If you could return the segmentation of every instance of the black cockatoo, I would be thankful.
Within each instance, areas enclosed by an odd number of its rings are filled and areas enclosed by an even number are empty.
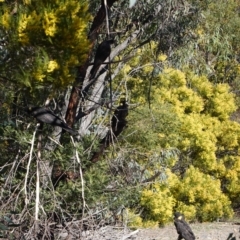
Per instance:
[[[184,215],[178,212],[177,211],[174,215],[174,224],[176,228],[178,235],[179,233],[178,240],[184,239],[187,240],[194,240],[196,239],[195,236],[190,227],[187,223],[184,218]]]
[[[115,43],[113,39],[110,40],[104,40],[98,47],[95,55],[94,62],[93,66],[90,72],[90,80],[94,78],[95,77],[97,72],[99,68],[109,56],[111,52],[111,44]]]
[[[127,121],[126,118],[128,115],[128,105],[125,99],[122,99],[120,104],[115,111],[113,116],[111,120],[111,127],[113,132],[116,137],[123,131],[123,128],[127,125]]]
[[[44,107],[28,106],[29,107],[25,108],[26,112],[33,116],[33,117],[37,119],[38,122],[43,123],[49,124],[53,126],[58,126],[62,128],[68,132],[73,135],[75,135],[78,133],[71,128],[61,119],[48,109]]]

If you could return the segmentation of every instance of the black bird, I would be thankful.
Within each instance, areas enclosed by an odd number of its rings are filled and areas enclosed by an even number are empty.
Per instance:
[[[178,235],[179,233],[178,240],[184,239],[187,240],[194,240],[196,239],[195,236],[190,227],[187,223],[184,218],[184,215],[178,212],[177,211],[174,215],[174,224],[176,228]]]
[[[115,111],[113,116],[111,120],[111,127],[115,136],[117,137],[123,130],[127,123],[126,117],[128,116],[128,105],[126,101],[126,99],[121,99],[120,105],[119,105]]]
[[[95,77],[97,72],[99,68],[104,62],[110,54],[111,52],[111,44],[115,43],[113,39],[110,40],[104,40],[98,47],[95,55],[94,62],[93,66],[90,72],[90,80],[94,78]]]
[[[49,124],[53,126],[58,126],[62,128],[68,132],[73,135],[75,135],[78,133],[71,128],[61,119],[48,109],[44,107],[28,106],[29,107],[25,108],[26,112],[33,116],[33,117],[37,119],[38,122],[43,123]]]

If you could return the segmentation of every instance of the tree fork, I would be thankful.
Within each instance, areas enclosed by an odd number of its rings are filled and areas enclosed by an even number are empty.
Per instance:
[[[81,92],[87,69],[89,65],[90,54],[92,50],[94,45],[94,41],[96,40],[98,31],[100,27],[104,21],[106,17],[106,12],[104,2],[104,0],[101,0],[101,6],[97,14],[94,19],[94,20],[90,29],[89,38],[90,42],[91,40],[91,45],[89,51],[88,57],[84,65],[80,66],[79,69],[78,75],[76,78],[75,83],[72,89],[66,114],[65,119],[68,125],[68,126],[72,127],[74,123],[78,105],[80,98],[80,92]],[[116,0],[107,0],[107,7],[110,8]]]

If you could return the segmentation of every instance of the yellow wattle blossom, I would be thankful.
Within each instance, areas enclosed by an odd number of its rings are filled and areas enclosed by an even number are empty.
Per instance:
[[[39,14],[34,10],[28,18],[28,24],[27,28],[28,32],[31,31],[31,32],[34,31],[39,32],[41,27],[40,23],[41,21],[41,15]]]
[[[2,25],[6,28],[9,28],[10,19],[10,15],[11,16],[9,12],[5,11],[3,15],[1,17],[1,21]],[[1,0],[0,1],[1,3]]]
[[[59,66],[57,62],[53,60],[49,61],[47,69],[47,73],[48,71],[49,73],[54,71],[54,70],[59,68]]]
[[[68,65],[75,65],[79,64],[79,62],[77,56],[73,55],[69,57],[71,58],[68,60]]]
[[[152,187],[145,188],[141,193],[141,206],[147,209],[148,209],[149,216],[154,220],[160,224],[163,224],[169,221],[173,213],[173,206],[174,208],[176,202],[172,194],[167,186],[168,185],[161,185],[157,183],[153,185],[152,186]]]
[[[123,69],[123,72],[126,74],[128,74],[131,69],[132,69],[131,66],[130,66],[127,64],[126,64]]]
[[[152,64],[146,64],[143,68],[144,72],[147,73],[151,73],[153,71],[154,67],[153,68]]]
[[[197,29],[197,33],[200,37],[201,36],[204,34],[204,30],[202,28],[198,28],[200,29]]]
[[[56,15],[52,12],[46,12],[45,10],[44,16],[43,27],[45,31],[45,34],[48,36],[52,36],[52,38],[55,34],[57,30],[56,23],[57,23],[57,19]]]
[[[72,18],[76,17],[76,16],[79,11],[80,7],[80,3],[78,2],[79,3],[74,2],[73,6],[72,4],[73,10],[71,12]]]
[[[185,86],[186,84],[186,77],[185,73],[177,69],[171,68],[165,68],[163,72],[162,78],[168,78],[170,80],[169,83],[171,86],[172,87],[176,87]]]
[[[166,137],[164,133],[159,133],[158,136],[159,138],[163,138]]]
[[[167,59],[167,55],[163,54],[162,54],[158,56],[158,60],[162,62],[163,62]]]
[[[44,74],[40,71],[35,71],[37,72],[33,73],[33,77],[37,80],[42,82],[44,79],[46,75]]]
[[[29,39],[26,33],[25,32],[26,29],[28,24],[29,18],[27,15],[28,14],[23,14],[20,16],[18,30],[19,41],[25,44],[28,43]]]

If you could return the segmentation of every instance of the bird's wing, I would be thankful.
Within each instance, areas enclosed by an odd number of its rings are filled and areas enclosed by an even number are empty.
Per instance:
[[[94,60],[94,64],[90,72],[90,79],[93,79],[95,76],[101,64],[105,63],[104,62],[110,54],[111,52],[111,46],[110,46],[112,42],[108,40],[104,40],[98,47],[96,52]]]
[[[182,220],[181,219],[182,227],[184,230],[182,234],[183,238],[187,240],[194,240],[195,238],[194,232],[193,234],[191,227],[190,229],[190,227],[187,223],[186,221]]]
[[[49,124],[54,125],[61,125],[61,124],[63,121],[51,111],[45,108],[39,108],[34,111],[33,110],[33,115],[38,121]]]
[[[79,133],[77,132],[71,128],[70,128],[65,122],[63,126],[59,126],[61,127],[66,131],[70,133],[72,135],[76,135]]]
[[[27,111],[31,114],[40,122],[52,125],[53,126],[58,126],[62,128],[67,131],[73,135],[75,135],[78,133],[71,128],[60,118],[56,115],[50,110],[44,107],[34,107],[32,108],[28,108]]]
[[[195,237],[191,229],[188,225],[184,220],[178,220],[178,219],[174,221],[174,224],[176,228],[177,232],[180,236],[186,240],[194,240],[195,238]]]
[[[184,231],[184,226],[182,222],[180,220],[176,219],[174,222],[174,224],[176,228],[178,234],[182,235],[182,234]]]

